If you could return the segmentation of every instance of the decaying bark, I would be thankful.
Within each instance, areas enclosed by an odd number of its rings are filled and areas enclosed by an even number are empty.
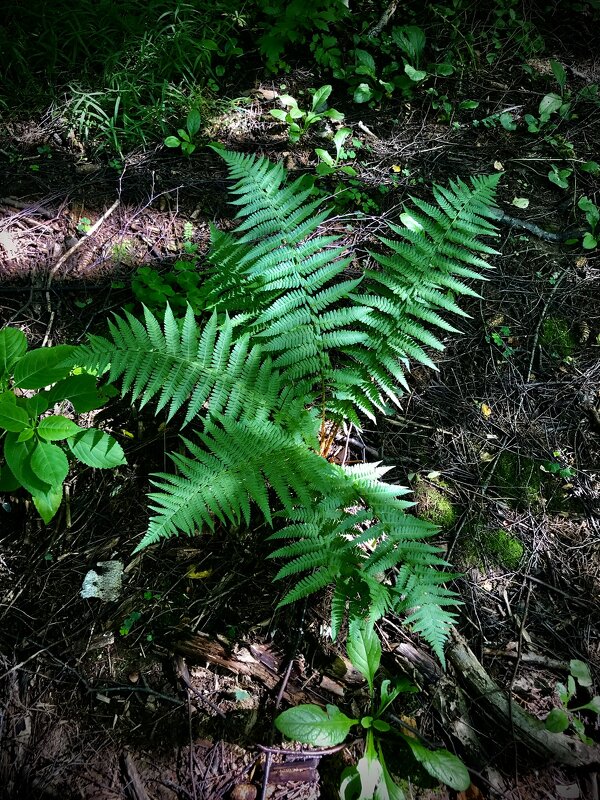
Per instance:
[[[402,645],[395,652],[398,662],[406,669],[418,675],[423,685],[430,687],[435,684],[434,702],[448,731],[461,745],[470,764],[481,768],[490,763],[490,751],[493,743],[514,743],[521,758],[546,764],[555,763],[577,768],[590,768],[600,764],[600,746],[587,746],[577,738],[547,731],[541,721],[526,711],[492,680],[460,634],[454,629],[445,655],[451,670],[444,676],[438,668],[434,668],[429,657],[408,645]]]

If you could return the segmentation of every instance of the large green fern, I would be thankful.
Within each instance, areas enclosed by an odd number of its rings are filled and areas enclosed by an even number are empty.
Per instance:
[[[376,619],[391,610],[402,613],[443,659],[443,644],[454,616],[447,606],[457,603],[455,595],[443,585],[452,576],[438,569],[447,565],[429,540],[436,528],[407,514],[406,489],[386,483],[379,465],[335,466],[320,455],[327,420],[360,424],[362,413],[373,417],[399,398],[411,360],[436,367],[426,348],[441,349],[443,344],[431,330],[454,331],[445,316],[462,313],[455,297],[475,293],[465,281],[479,278],[488,265],[483,257],[495,252],[478,238],[491,235],[496,176],[434,187],[435,206],[417,199],[372,255],[374,264],[358,278],[345,276],[352,257],[335,237],[320,231],[328,216],[310,196],[310,188],[302,178],[287,184],[284,168],[263,158],[219,151],[228,166],[240,222],[234,234],[214,231],[203,292],[204,310],[196,320],[190,308],[180,321],[167,306],[162,325],[148,309],[142,321],[127,313],[109,324],[110,338],[91,336],[82,361],[121,383],[121,392],[144,404],[152,400],[171,417],[181,411],[182,426],[195,421],[196,435],[184,440],[188,453],[171,456],[177,471],[154,476],[149,530],[137,550],[170,536],[226,523],[250,522],[252,506],[272,525],[274,504],[289,524],[273,534],[272,539],[290,541],[272,554],[287,560],[276,578],[297,581],[281,602],[285,605],[332,583],[332,633],[336,636],[346,612]]]

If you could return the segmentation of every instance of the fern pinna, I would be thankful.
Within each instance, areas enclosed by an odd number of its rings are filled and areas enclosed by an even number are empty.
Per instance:
[[[155,399],[157,411],[167,408],[169,419],[184,408],[182,427],[193,422],[198,430],[183,440],[188,452],[171,456],[177,471],[154,476],[149,529],[137,550],[180,532],[188,534],[223,523],[250,522],[251,504],[273,525],[272,502],[288,524],[274,532],[272,540],[290,540],[272,554],[287,561],[276,578],[298,580],[281,602],[289,603],[333,583],[332,632],[337,635],[345,613],[379,618],[388,611],[402,612],[441,657],[456,598],[443,584],[452,576],[438,569],[447,565],[429,539],[437,528],[407,513],[406,489],[384,482],[385,469],[375,463],[349,467],[333,465],[320,455],[325,422],[360,424],[361,416],[389,412],[389,401],[398,402],[411,360],[436,368],[426,348],[442,349],[442,342],[431,330],[454,331],[443,315],[462,314],[455,297],[475,292],[463,281],[480,278],[493,250],[478,237],[493,236],[494,194],[498,175],[433,187],[435,205],[415,199],[372,255],[374,265],[357,278],[344,276],[352,258],[335,236],[320,232],[329,212],[320,209],[304,179],[287,182],[284,167],[253,156],[219,151],[229,169],[239,224],[234,234],[214,231],[203,290],[204,309],[196,319],[190,308],[181,320],[167,307],[162,325],[147,308],[142,321],[127,312],[110,323],[110,339],[91,335],[82,357],[87,366],[108,371],[110,381],[121,380],[121,391],[143,404]]]

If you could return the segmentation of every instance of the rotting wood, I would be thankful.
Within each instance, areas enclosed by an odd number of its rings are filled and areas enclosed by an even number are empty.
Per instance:
[[[535,759],[539,759],[546,764],[553,762],[577,768],[600,765],[600,746],[587,746],[578,739],[546,730],[542,722],[511,700],[489,676],[468,645],[466,641],[457,631],[453,629],[447,651],[447,660],[456,672],[470,703],[470,716],[476,719],[479,729],[483,721],[485,730],[511,732],[525,757],[525,752]]]
[[[281,680],[282,676],[278,674],[279,663],[273,658],[272,666],[259,662],[247,648],[241,647],[234,653],[228,653],[224,646],[218,642],[202,635],[197,634],[187,639],[179,641],[174,645],[174,649],[177,653],[196,661],[206,661],[234,673],[248,676],[259,681],[270,690],[275,689]],[[314,700],[307,693],[289,682],[283,696],[291,704],[307,703]]]
[[[123,776],[126,782],[126,790],[131,800],[151,800],[145,789],[134,761],[129,752],[124,752],[122,759],[122,764]]]
[[[499,730],[507,737],[514,736],[522,758],[547,764],[555,763],[577,768],[594,767],[600,764],[600,746],[587,746],[578,739],[563,734],[548,732],[541,721],[526,711],[514,701],[509,701],[507,694],[493,681],[460,634],[453,629],[446,653],[447,662],[453,671],[443,675],[439,668],[433,670],[431,658],[411,646],[402,645],[395,650],[397,662],[425,688],[434,689],[434,703],[449,734],[459,742],[469,763],[481,768],[490,763],[490,747],[486,743],[486,736],[492,741]]]

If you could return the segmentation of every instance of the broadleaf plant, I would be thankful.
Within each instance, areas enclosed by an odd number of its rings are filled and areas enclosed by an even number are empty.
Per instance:
[[[382,745],[387,742],[397,749],[398,743],[405,742],[414,757],[429,774],[457,791],[464,791],[470,787],[469,773],[460,758],[442,748],[433,750],[427,747],[416,736],[406,734],[385,719],[392,703],[402,692],[417,692],[417,688],[404,678],[393,683],[388,679],[381,682],[378,701],[374,681],[380,664],[381,648],[378,638],[371,624],[355,621],[348,640],[347,651],[351,664],[368,680],[370,701],[368,713],[359,720],[348,717],[334,705],[327,705],[326,710],[314,704],[306,704],[290,708],[275,718],[275,726],[288,738],[318,747],[334,746],[345,741],[352,727],[360,725],[366,736],[364,755],[355,766],[347,768],[341,776],[340,797],[344,800],[371,800],[376,797],[385,800],[404,800],[405,795],[388,771]]]
[[[71,374],[77,348],[64,345],[29,350],[26,337],[19,329],[6,327],[0,331],[0,438],[3,442],[0,463],[0,492],[12,492],[22,487],[31,494],[34,505],[46,524],[57,514],[63,496],[63,484],[69,471],[69,457],[96,468],[111,468],[125,463],[123,451],[116,440],[101,430],[80,428],[70,417],[50,411],[56,404],[68,400],[76,412],[83,413],[102,406],[112,393],[106,388],[99,390],[95,376],[83,373]]]
[[[337,430],[390,412],[406,388],[411,360],[436,368],[429,351],[444,349],[438,333],[455,331],[445,317],[462,313],[456,297],[476,294],[465,281],[481,278],[494,251],[480,237],[497,235],[491,222],[498,175],[433,187],[434,204],[417,199],[372,254],[372,265],[359,276],[347,274],[354,256],[325,226],[330,210],[321,208],[303,177],[290,182],[282,165],[254,156],[217,150],[228,167],[238,224],[233,234],[212,230],[207,270],[194,308],[178,319],[169,305],[158,315],[145,308],[142,320],[127,312],[111,320],[108,337],[91,336],[79,356],[86,366],[120,383],[121,393],[144,405],[151,402],[196,432],[183,440],[187,452],[171,456],[176,471],[154,475],[149,528],[137,550],[171,536],[245,522],[258,513],[273,527],[278,518],[286,521],[270,537],[280,545],[272,557],[286,560],[276,579],[296,581],[281,600],[282,606],[333,584],[331,630],[335,638],[345,617],[374,621],[388,612],[400,613],[430,644],[443,662],[443,645],[455,616],[449,609],[458,599],[443,583],[453,578],[438,548],[428,541],[438,529],[408,513],[407,489],[385,482],[386,469],[377,463],[348,466],[333,464],[327,458]]]

